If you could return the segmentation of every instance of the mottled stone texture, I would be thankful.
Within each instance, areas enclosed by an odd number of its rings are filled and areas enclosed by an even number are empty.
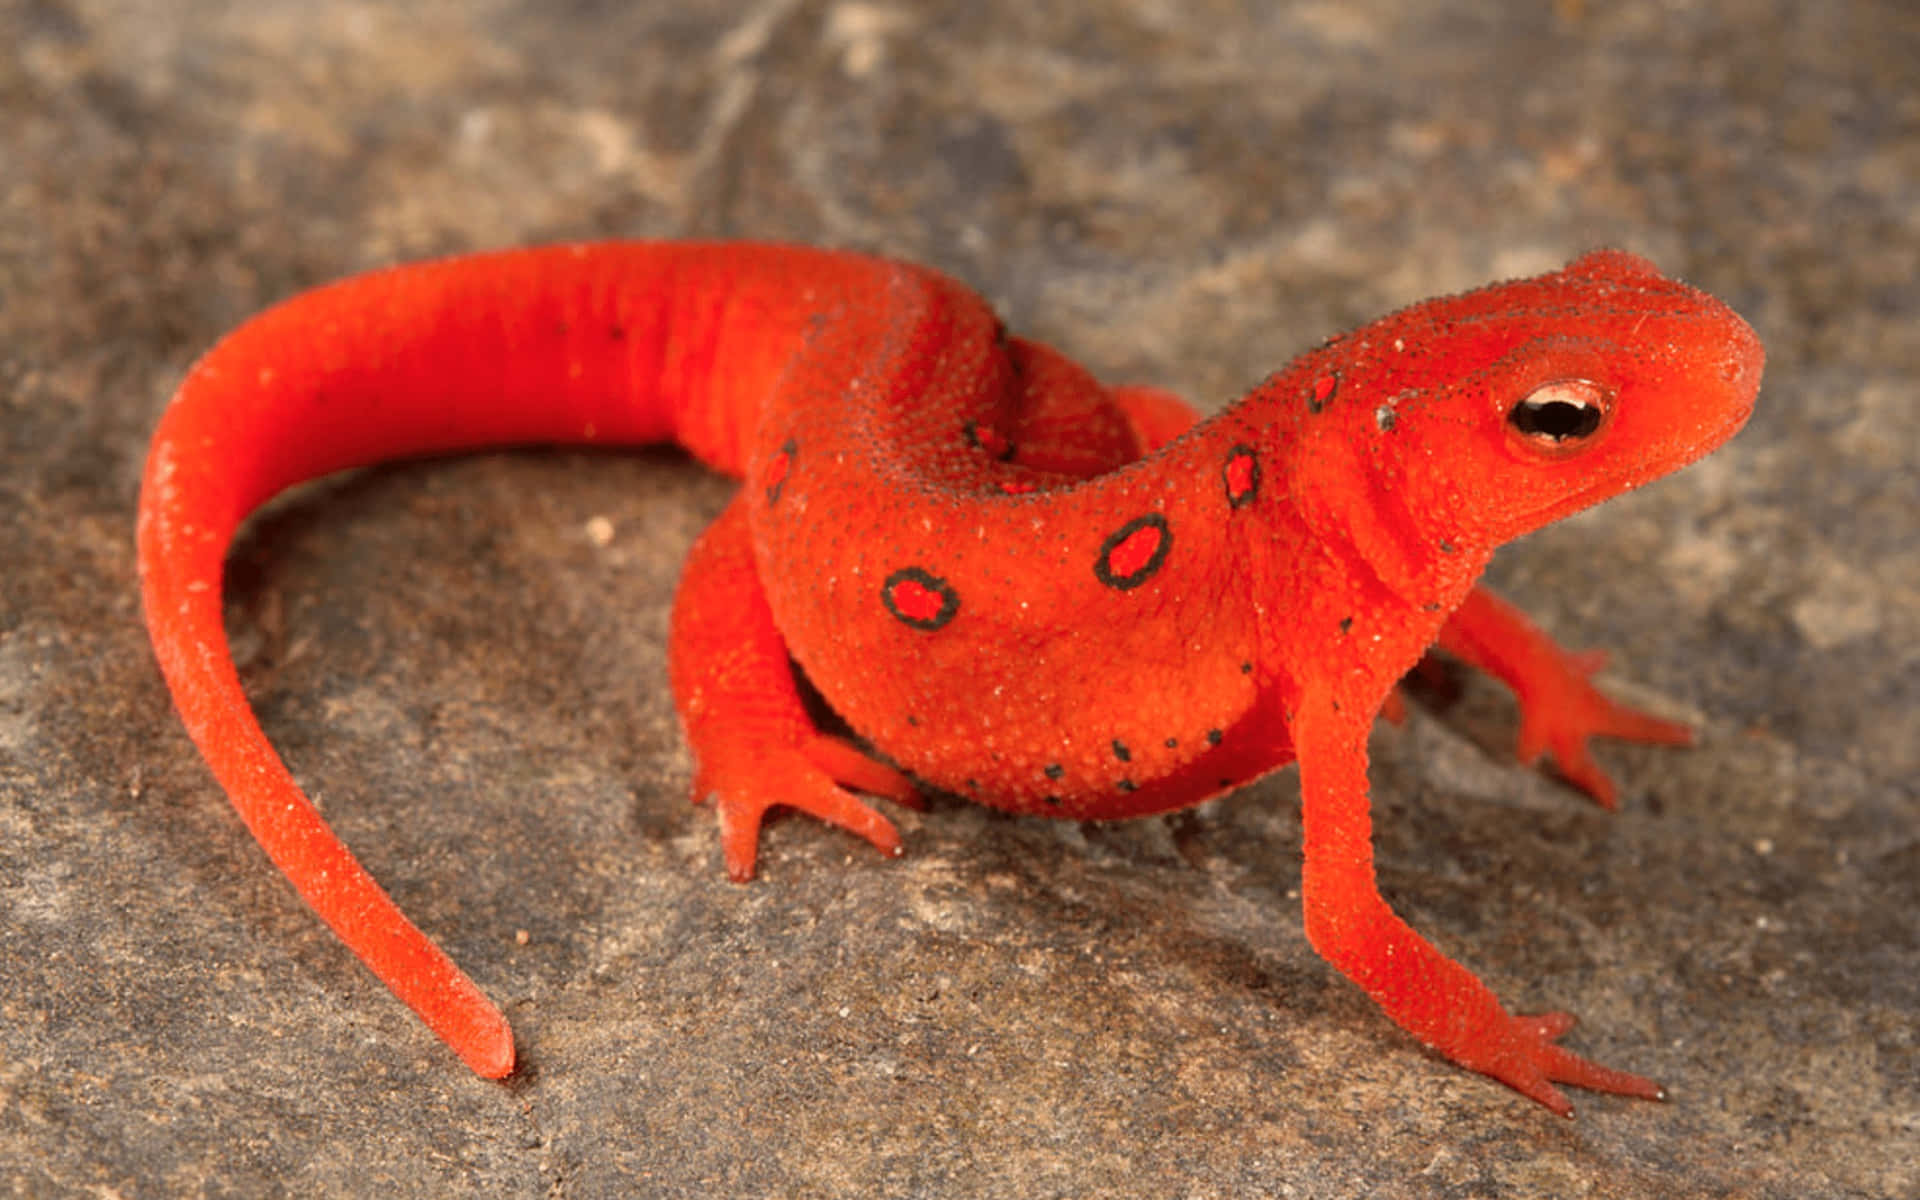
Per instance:
[[[1911,0],[1567,0],[1538,4],[1262,0],[682,0],[678,3],[0,0],[0,1184],[24,1195],[252,1195],[1894,1197],[1920,1196],[1920,716],[1920,89],[1920,18]],[[308,489],[253,526],[233,564],[231,623],[246,680],[275,741],[370,868],[511,1012],[527,1068],[506,1086],[473,1079],[319,927],[242,831],[172,717],[138,620],[130,527],[146,432],[193,355],[251,310],[301,287],[397,258],[561,238],[689,234],[776,237],[877,248],[941,265],[1103,372],[1173,385],[1216,405],[1319,336],[1421,295],[1548,267],[1600,242],[1631,247],[1729,299],[1760,327],[1772,359],[1752,427],[1710,462],[1508,551],[1495,578],[1572,644],[1612,646],[1618,691],[1703,722],[1698,750],[1610,749],[1625,801],[1613,817],[1503,757],[1513,711],[1487,686],[1375,738],[1383,885],[1401,910],[1519,1006],[1578,1010],[1576,1047],[1669,1084],[1665,1107],[1584,1095],[1571,1125],[1414,1047],[1307,949],[1297,908],[1296,787],[1290,772],[1178,818],[1099,828],[1004,818],[951,803],[900,818],[911,852],[897,862],[811,822],[775,826],[755,885],[723,882],[711,816],[684,803],[690,768],[665,692],[661,645],[678,558],[729,490],[671,453],[500,456],[380,469]]]

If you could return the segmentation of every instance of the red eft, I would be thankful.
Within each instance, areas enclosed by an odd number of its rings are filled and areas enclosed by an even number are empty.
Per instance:
[[[1157,389],[1106,386],[1052,348],[1010,335],[981,297],[934,271],[875,257],[762,243],[602,243],[484,254],[379,271],[304,293],[242,324],[193,367],[155,431],[140,496],[138,554],[146,617],[157,657],[186,727],[248,827],[311,907],[479,1075],[505,1077],[516,1057],[506,1018],[365,872],[288,775],[242,694],[223,629],[222,564],[241,521],[285,487],[344,469],[409,456],[525,444],[624,445],[672,441],[744,485],[689,553],[672,614],[669,678],[697,766],[695,795],[716,802],[728,874],[751,878],[762,816],[774,805],[805,810],[896,854],[901,838],[860,793],[914,805],[925,788],[1022,813],[1082,819],[1133,817],[1190,806],[1297,760],[1302,774],[1304,927],[1314,947],[1422,1043],[1569,1116],[1560,1084],[1653,1099],[1654,1082],[1594,1063],[1558,1045],[1571,1015],[1518,1015],[1397,916],[1376,890],[1366,736],[1403,675],[1436,645],[1501,678],[1520,698],[1522,758],[1550,753],[1564,776],[1610,808],[1614,790],[1585,747],[1590,735],[1679,744],[1689,730],[1611,702],[1589,683],[1600,656],[1571,654],[1475,581],[1500,543],[1684,465],[1726,441],[1750,415],[1763,369],[1760,341],[1728,307],[1622,251],[1594,251],[1556,272],[1414,305],[1309,351],[1211,418]],[[796,664],[861,741],[818,732],[796,689]]]

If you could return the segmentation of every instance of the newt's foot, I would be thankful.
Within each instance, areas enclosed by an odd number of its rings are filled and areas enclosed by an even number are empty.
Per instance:
[[[902,852],[901,837],[890,821],[847,789],[883,796],[912,808],[924,807],[910,780],[903,774],[876,761],[840,739],[815,734],[798,746],[762,748],[747,762],[702,763],[694,783],[695,802],[712,799],[718,808],[724,861],[730,879],[745,883],[755,875],[758,840],[766,813],[777,806],[800,810],[860,836],[891,857]]]
[[[1476,1051],[1459,1057],[1463,1065],[1499,1080],[1561,1116],[1572,1118],[1573,1106],[1554,1084],[1558,1083],[1600,1092],[1653,1100],[1665,1100],[1666,1092],[1659,1084],[1640,1076],[1602,1066],[1558,1045],[1557,1040],[1575,1026],[1577,1019],[1564,1011],[1525,1015],[1503,1014],[1505,1025],[1482,1040]]]
[[[1610,778],[1589,753],[1588,739],[1599,736],[1649,744],[1688,745],[1695,739],[1692,727],[1645,713],[1614,701],[1592,685],[1589,678],[1605,666],[1607,657],[1605,650],[1563,655],[1560,665],[1565,669],[1548,680],[1537,681],[1521,698],[1522,716],[1516,755],[1525,763],[1535,763],[1543,753],[1550,754],[1557,773],[1609,811],[1616,807],[1616,789]]]

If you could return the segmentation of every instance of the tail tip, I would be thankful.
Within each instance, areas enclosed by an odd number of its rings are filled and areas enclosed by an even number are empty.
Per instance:
[[[476,1075],[489,1080],[502,1080],[513,1073],[517,1065],[516,1049],[511,1029],[502,1017],[495,1028],[483,1031],[462,1045],[453,1048]]]

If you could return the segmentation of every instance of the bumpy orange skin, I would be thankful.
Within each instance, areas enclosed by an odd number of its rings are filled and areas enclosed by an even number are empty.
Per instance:
[[[394,907],[298,790],[256,724],[231,664],[221,619],[222,562],[240,521],[277,491],[317,475],[404,456],[517,444],[632,444],[673,440],[745,486],[690,555],[674,614],[669,667],[705,797],[717,801],[729,873],[751,877],[761,816],[775,804],[808,810],[893,853],[899,836],[855,791],[912,802],[920,784],[1019,812],[1107,819],[1177,809],[1300,759],[1304,801],[1306,926],[1315,946],[1423,1042],[1565,1114],[1557,1083],[1656,1097],[1652,1082],[1591,1064],[1554,1044],[1572,1017],[1518,1017],[1388,910],[1373,882],[1365,736],[1397,680],[1435,642],[1504,678],[1522,697],[1524,756],[1550,751],[1568,778],[1608,804],[1612,787],[1584,751],[1589,735],[1680,742],[1687,730],[1612,704],[1586,682],[1596,660],[1566,653],[1475,581],[1497,544],[1704,455],[1739,428],[1757,395],[1763,353],[1749,328],[1721,304],[1621,252],[1590,253],[1560,272],[1411,306],[1307,354],[1206,422],[1165,392],[1105,386],[1049,348],[1009,336],[979,297],[935,272],[871,257],[773,245],[608,243],[483,255],[377,272],[298,296],[231,333],[193,369],[156,430],[141,496],[139,550],[146,614],[158,658],[188,729],[254,835],[324,920],[479,1073],[498,1078],[515,1064],[508,1023],[475,985]],[[815,730],[795,692],[794,662],[881,760]]]

